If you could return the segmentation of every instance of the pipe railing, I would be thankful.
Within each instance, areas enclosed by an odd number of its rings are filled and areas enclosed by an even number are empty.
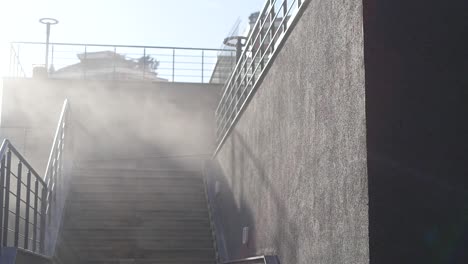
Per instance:
[[[0,256],[4,247],[13,247],[20,248],[41,254],[52,255],[55,245],[55,241],[60,225],[63,209],[68,191],[68,174],[64,173],[65,163],[67,134],[68,128],[69,105],[66,99],[63,105],[44,177],[40,176],[22,155],[11,143],[8,139],[4,140],[0,148],[0,203],[2,207],[0,211]]]
[[[26,77],[26,74],[22,65],[20,61],[19,52],[19,45],[16,49],[12,42],[10,45],[10,49],[9,68],[9,76],[14,77]]]
[[[235,51],[219,49],[182,47],[158,46],[118,45],[67,43],[50,43],[49,61],[50,69],[44,69],[43,56],[39,56],[45,48],[45,42],[13,42],[12,46],[21,47],[22,52],[18,59],[26,66],[25,77],[33,77],[35,73],[40,77],[46,77],[56,79],[112,80],[119,81],[148,81],[171,82],[212,83],[220,83],[224,81],[226,73],[230,73],[234,66],[229,58],[235,58]]]
[[[259,256],[241,259],[225,261],[223,264],[280,264],[279,260],[278,260],[277,256],[273,255],[262,255],[264,256]]]
[[[29,250],[34,252],[43,253],[45,249],[46,207],[47,186],[42,178],[11,143],[9,140],[5,139],[2,144],[0,150],[0,203],[2,207],[0,211],[0,221],[1,225],[0,236],[0,254],[3,247],[18,247]]]
[[[261,12],[259,13],[258,18],[247,40],[243,51],[230,77],[224,87],[223,94],[216,110],[216,131],[218,147],[216,151],[217,152],[249,101],[261,81],[291,29],[297,22],[306,5],[311,0],[267,0]]]

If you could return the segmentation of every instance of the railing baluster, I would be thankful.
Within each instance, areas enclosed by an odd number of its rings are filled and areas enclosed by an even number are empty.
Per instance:
[[[34,241],[33,248],[33,252],[36,252],[37,248],[37,238],[38,220],[38,214],[39,214],[38,210],[39,192],[39,182],[37,178],[35,181],[35,189],[34,208],[33,227],[33,243]]]
[[[22,175],[22,163],[20,160],[18,164],[17,177],[17,181],[16,200],[15,217],[14,242],[14,246],[17,247],[19,246],[19,242],[20,224],[20,220],[21,210],[20,212],[21,206],[21,195]]]
[[[83,63],[83,79],[86,80],[87,70],[88,61],[87,60],[87,47],[85,44],[84,55],[84,59],[82,63]]]
[[[6,167],[6,173],[5,178],[6,176],[5,187],[5,205],[3,225],[4,226],[3,239],[3,245],[4,247],[8,246],[8,233],[9,213],[9,206],[10,200],[9,202],[10,192],[10,186],[11,166],[11,150],[8,150],[7,154]]]
[[[201,83],[204,83],[204,50],[202,50],[202,56],[201,71]]]
[[[146,63],[146,48],[144,48],[143,51],[143,80],[145,80]]]
[[[47,207],[47,201],[48,191],[45,185],[42,186],[41,206],[40,223],[40,232],[39,251],[40,253],[44,253],[45,249],[45,232]]]
[[[1,225],[3,219],[4,213],[4,198],[5,178],[5,157],[2,157],[0,167],[0,207],[1,205],[0,212],[0,225]],[[0,226],[0,257],[2,255],[3,241],[3,233],[4,231],[2,226]]]
[[[27,174],[26,201],[26,209],[25,222],[24,247],[25,249],[29,249],[29,240],[30,214],[30,208],[31,188],[31,172],[29,169]]]
[[[172,60],[172,82],[175,82],[175,78],[174,80],[175,76],[175,49],[173,49]]]

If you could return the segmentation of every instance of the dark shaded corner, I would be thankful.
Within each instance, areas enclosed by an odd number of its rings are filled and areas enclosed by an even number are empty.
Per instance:
[[[367,135],[369,186],[370,264],[401,263],[468,263],[468,151],[468,124],[465,119],[468,112],[468,1],[442,1],[364,0],[364,9]]]

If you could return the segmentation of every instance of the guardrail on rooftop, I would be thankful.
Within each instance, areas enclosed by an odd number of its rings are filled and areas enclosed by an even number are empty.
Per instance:
[[[284,42],[290,30],[297,22],[302,12],[310,0],[267,0],[262,10],[259,14],[256,22],[249,36],[238,62],[229,79],[225,85],[223,94],[216,111],[217,133],[217,140],[218,146],[215,154],[219,150],[230,131],[237,121],[240,115],[247,105],[251,97],[267,71],[281,46]]]
[[[60,43],[50,43],[49,49],[49,61],[50,67],[47,74],[44,64],[44,56],[46,48],[45,42],[12,42],[11,46],[10,67],[10,77],[28,77],[44,75],[54,79],[114,80],[122,81],[126,80],[174,82],[209,83],[224,83],[226,72],[230,73],[235,66],[231,58],[235,58],[235,50],[200,48],[149,46],[115,45]]]

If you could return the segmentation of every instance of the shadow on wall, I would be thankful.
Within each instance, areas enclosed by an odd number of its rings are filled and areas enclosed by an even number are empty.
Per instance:
[[[371,255],[376,263],[392,263],[401,262],[402,258],[408,263],[462,263],[461,260],[467,259],[468,231],[468,192],[459,186],[455,186],[436,178],[429,172],[423,173],[420,169],[409,168],[388,157],[373,153],[369,158],[369,175],[378,175],[378,180],[369,181],[370,192],[373,198],[370,202],[371,213],[370,218],[372,231],[369,238],[373,241]],[[396,177],[406,180],[404,182],[396,181]]]
[[[298,263],[298,244],[296,236],[299,231],[298,226],[291,221],[283,221],[287,214],[286,202],[282,200],[278,192],[266,175],[261,161],[246,143],[242,136],[234,129],[229,138],[231,147],[229,171],[223,171],[217,160],[212,160],[207,175],[208,188],[213,208],[220,255],[228,259],[243,258],[258,255],[278,255],[282,263]],[[268,203],[274,210],[258,212],[253,212],[250,204]],[[245,201],[245,192],[254,192],[261,194],[258,201]],[[249,241],[247,245],[242,245],[242,228],[249,226]],[[263,226],[263,221],[267,219],[276,228],[272,230]],[[246,186],[246,179],[251,177],[257,186]],[[245,168],[253,164],[255,173],[247,174]],[[219,193],[215,195],[216,181],[219,186]],[[255,219],[255,215],[259,215],[264,219]],[[259,206],[259,210],[269,210]],[[243,151],[235,151],[240,147]],[[233,175],[230,180],[227,175]]]

